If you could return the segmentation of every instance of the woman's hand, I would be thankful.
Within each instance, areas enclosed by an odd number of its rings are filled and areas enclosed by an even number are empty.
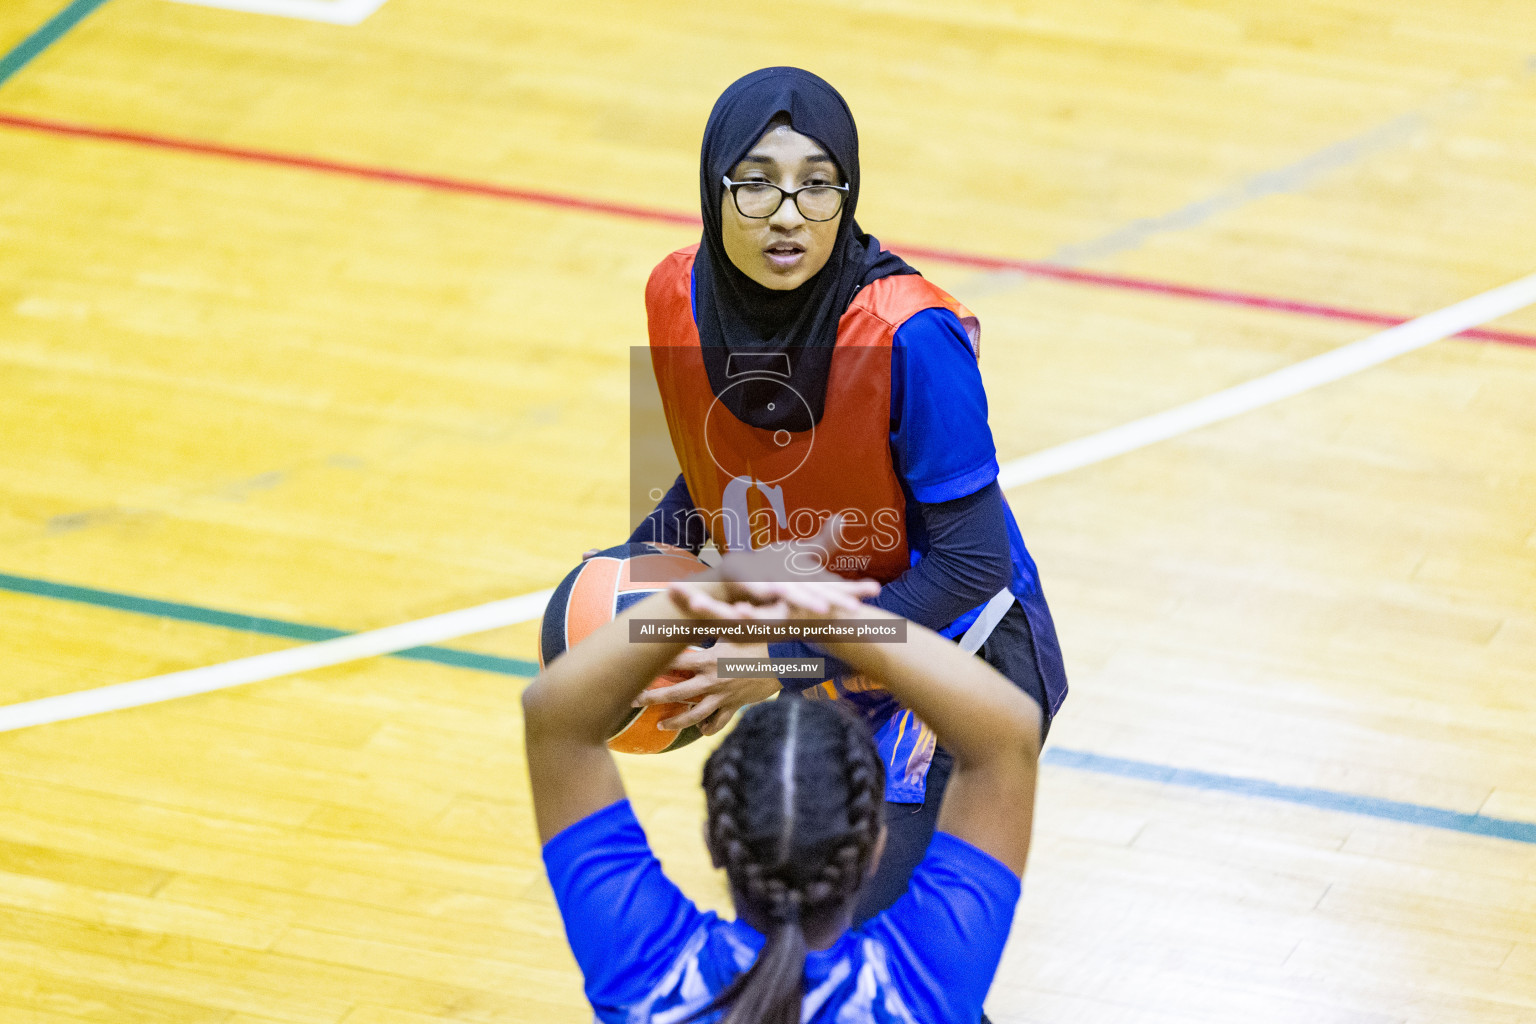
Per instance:
[[[813,539],[727,556],[711,574],[716,580],[672,583],[668,593],[679,610],[700,618],[726,622],[778,618],[836,618],[863,612],[862,599],[879,593],[879,584],[873,581],[849,582],[818,568],[836,549],[837,517],[833,517]],[[698,723],[705,736],[720,732],[739,708],[775,696],[781,687],[777,677],[720,678],[717,665],[720,657],[767,659],[768,645],[718,642],[709,649],[685,649],[674,661],[669,670],[693,672],[692,677],[669,686],[647,689],[635,702],[641,706],[672,702],[692,702],[690,710],[659,723],[662,728],[677,729]]]
[[[700,618],[724,621],[763,619],[837,618],[863,611],[862,598],[877,595],[880,586],[873,581],[848,582],[834,577],[809,582],[742,582],[728,579],[708,584],[681,582],[668,587],[675,604],[682,610]],[[690,678],[668,686],[646,689],[636,700],[637,707],[678,701],[693,704],[688,710],[658,723],[662,729],[680,729],[698,723],[704,736],[720,732],[741,707],[774,697],[782,687],[776,676],[720,678],[717,665],[720,658],[766,659],[769,655],[767,644],[739,644],[721,641],[707,649],[684,649],[669,667],[669,671],[694,673]]]
[[[718,661],[721,657],[764,659],[768,657],[767,645],[720,642],[707,649],[684,649],[668,668],[672,672],[691,672],[691,677],[668,686],[647,689],[634,701],[638,707],[675,702],[692,704],[689,709],[657,724],[663,729],[680,729],[697,724],[704,735],[713,735],[723,729],[741,707],[774,697],[780,690],[779,680],[773,676],[722,678],[718,676]]]

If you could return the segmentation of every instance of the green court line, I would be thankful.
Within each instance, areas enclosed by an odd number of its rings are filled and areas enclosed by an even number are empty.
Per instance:
[[[1536,845],[1536,823],[1496,818],[1318,788],[1293,786],[1061,748],[1047,749],[1041,763],[1083,771],[1291,803],[1316,808]],[[146,615],[310,642],[348,635],[346,631],[26,577],[0,574],[0,590]],[[537,673],[536,663],[450,648],[418,646],[389,656],[527,678]]]
[[[66,7],[0,59],[0,87],[7,81],[92,12],[104,4],[107,0],[73,0]]]
[[[344,630],[252,615],[21,576],[0,573],[0,590],[163,618],[214,626],[244,632],[310,642],[332,639],[351,634]],[[389,656],[525,678],[536,675],[539,667],[533,662],[452,648],[425,646],[399,651]]]

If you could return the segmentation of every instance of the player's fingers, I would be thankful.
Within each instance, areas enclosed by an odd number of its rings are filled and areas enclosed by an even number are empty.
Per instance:
[[[724,696],[716,694],[707,697],[680,713],[657,723],[659,728],[671,730],[680,730],[699,723],[714,714],[724,700]]]
[[[700,724],[700,730],[703,736],[712,736],[721,731],[726,727],[734,716],[736,708],[721,708]]]
[[[741,621],[768,618],[781,618],[786,616],[788,610],[781,592],[782,584],[731,584],[725,600],[691,590],[680,591],[673,600],[682,610],[720,621]],[[672,587],[687,587],[687,584],[673,584]]]
[[[668,667],[668,671],[679,672],[697,673],[713,670],[718,657],[711,649],[701,649],[685,648],[676,656]]]
[[[786,584],[785,598],[803,612],[820,615],[836,612],[857,613],[861,608],[861,600],[879,593],[879,584],[874,581],[842,582],[823,582]]]
[[[781,598],[771,603],[760,604],[751,606],[751,614],[747,617],[759,620],[770,620],[791,618],[793,611],[792,606]]]
[[[816,535],[803,542],[804,546],[821,555],[821,560],[823,567],[829,558],[840,550],[843,544],[842,530],[847,518],[839,513],[828,517],[822,524]]]
[[[829,584],[805,583],[785,584],[786,590],[785,599],[802,614],[825,616],[831,613],[834,607],[830,600],[831,593]]]
[[[777,582],[736,583],[737,592],[758,606],[758,617],[767,617],[762,614],[763,608],[777,608],[788,602],[792,604],[799,604],[802,584],[783,581]]]
[[[738,620],[744,617],[736,603],[719,600],[697,585],[679,582],[668,584],[668,592],[675,606],[683,611],[707,618],[730,621]]]
[[[837,583],[795,583],[800,589],[799,594],[800,606],[821,616],[831,613],[834,607],[833,598]]]
[[[699,675],[667,686],[650,688],[638,695],[634,702],[635,706],[643,707],[658,704],[696,701],[706,696],[713,695],[720,683],[710,675]]]
[[[873,580],[862,580],[829,585],[828,601],[839,610],[855,613],[861,610],[863,600],[878,595],[880,591],[880,584]]]
[[[695,584],[680,582],[672,582],[667,585],[667,592],[674,606],[685,613],[706,614],[711,605],[720,603]]]
[[[780,598],[781,583],[738,579],[725,581],[727,599],[734,601],[739,608],[777,602]]]
[[[601,549],[595,548],[590,548],[581,555],[583,561],[590,559],[600,553]]]

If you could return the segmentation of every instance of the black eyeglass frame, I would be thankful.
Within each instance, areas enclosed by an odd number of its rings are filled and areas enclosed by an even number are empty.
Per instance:
[[[727,176],[722,176],[722,183],[730,193],[735,207],[740,215],[752,219],[769,219],[777,213],[786,198],[792,199],[799,214],[806,220],[813,223],[823,223],[835,219],[840,213],[852,188],[847,185],[809,185],[791,190],[787,190],[770,182],[762,181],[733,181]],[[771,187],[780,193],[780,200],[768,213],[761,215],[749,215],[740,209],[738,189],[746,185],[765,186]],[[810,217],[799,204],[799,194],[811,189],[828,189],[842,194],[838,207],[830,216],[823,218]]]

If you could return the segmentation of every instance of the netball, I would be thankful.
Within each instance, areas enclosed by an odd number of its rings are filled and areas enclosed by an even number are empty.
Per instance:
[[[666,582],[685,579],[708,568],[695,555],[684,549],[653,543],[631,543],[608,548],[584,560],[561,581],[544,612],[539,633],[539,661],[541,668],[630,607],[664,589]],[[702,733],[696,724],[676,731],[659,727],[661,722],[687,709],[687,704],[669,703],[629,709],[625,722],[608,739],[609,749],[625,754],[656,754],[678,749],[697,740]],[[686,673],[666,672],[657,677],[655,687],[687,679]]]

